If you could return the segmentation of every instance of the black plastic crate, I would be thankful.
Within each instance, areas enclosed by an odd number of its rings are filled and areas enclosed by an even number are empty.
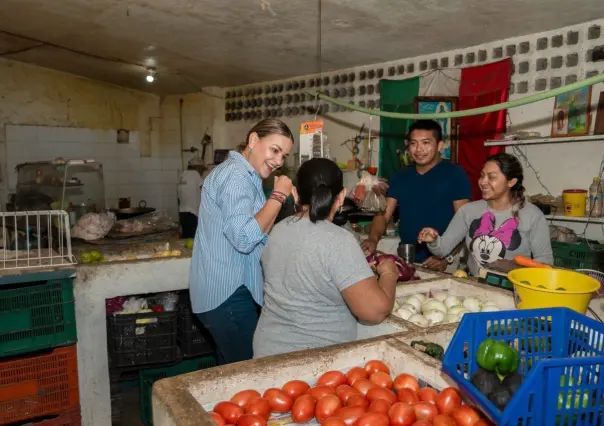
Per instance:
[[[177,359],[178,354],[177,339],[177,312],[152,312],[150,313],[120,314],[107,316],[107,326],[108,346],[111,363],[114,367],[120,367],[171,362]]]
[[[214,344],[210,334],[202,325],[192,312],[189,303],[181,303],[178,308],[178,344],[184,357],[192,357],[211,354],[215,352]]]

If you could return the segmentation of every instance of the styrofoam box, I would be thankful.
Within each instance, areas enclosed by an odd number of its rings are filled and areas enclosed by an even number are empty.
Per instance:
[[[472,296],[483,302],[491,301],[496,304],[499,309],[504,310],[514,310],[515,308],[513,293],[509,291],[473,282],[465,279],[449,278],[438,278],[436,279],[420,281],[398,286],[396,290],[396,299],[400,300],[407,296],[419,293],[427,295],[432,291],[437,290],[442,290],[446,291],[451,295],[464,298]],[[400,321],[410,329],[417,328],[417,326],[399,317],[393,313],[390,315]]]
[[[408,331],[417,329],[417,327],[412,324],[413,328],[408,327],[390,316],[383,323],[376,325],[366,325],[358,323],[357,326],[357,340],[362,340],[370,338]]]
[[[154,384],[152,397],[154,426],[209,426],[213,424],[203,407],[210,409],[218,402],[230,399],[236,392],[246,389],[254,389],[262,393],[270,387],[280,387],[289,380],[296,379],[305,380],[312,386],[323,372],[334,370],[346,371],[355,366],[361,366],[373,359],[384,361],[390,368],[392,377],[402,373],[411,374],[421,381],[437,389],[442,389],[453,384],[439,368],[425,363],[424,359],[406,345],[391,337],[382,337],[374,339],[269,357],[207,369],[175,377],[160,380]],[[283,425],[289,422],[281,418],[277,424]]]
[[[405,333],[397,334],[394,338],[410,346],[413,341],[421,341],[428,342],[440,345],[446,351],[457,329],[458,324],[443,324],[415,331],[410,331]],[[442,363],[438,360],[435,359],[414,348],[410,348],[417,351],[418,356],[422,357],[428,365],[432,365],[436,368],[442,368]]]

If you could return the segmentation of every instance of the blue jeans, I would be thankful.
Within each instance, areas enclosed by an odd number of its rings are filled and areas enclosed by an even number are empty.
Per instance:
[[[216,347],[218,365],[222,365],[252,359],[253,355],[253,338],[259,316],[260,308],[255,302],[249,290],[244,286],[240,286],[231,296],[216,309],[203,313],[197,313],[199,319],[212,336]]]

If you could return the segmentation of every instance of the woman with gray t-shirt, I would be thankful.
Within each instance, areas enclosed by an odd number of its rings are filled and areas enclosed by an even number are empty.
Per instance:
[[[517,255],[532,257],[541,263],[554,264],[549,229],[543,213],[535,206],[525,201],[522,166],[516,157],[506,153],[490,156],[484,166],[478,183],[482,192],[483,200],[472,202],[461,207],[455,215],[442,237],[433,228],[425,228],[419,233],[418,242],[428,242],[428,247],[435,256],[445,256],[464,239],[469,252],[468,266],[471,274],[477,276],[481,268],[499,259],[512,259]]]
[[[378,266],[379,280],[375,276],[368,264],[359,243],[350,232],[333,224],[331,220],[344,201],[346,191],[343,185],[343,173],[333,161],[326,159],[311,159],[302,165],[297,174],[297,184],[293,191],[297,204],[296,214],[278,223],[273,229],[261,257],[264,274],[264,305],[255,333],[253,343],[254,358],[331,345],[356,340],[357,320],[372,324],[381,323],[390,313],[394,302],[397,273],[396,265],[391,261],[383,262]]]

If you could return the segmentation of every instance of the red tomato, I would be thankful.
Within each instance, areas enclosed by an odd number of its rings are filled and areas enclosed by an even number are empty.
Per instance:
[[[429,402],[421,401],[413,404],[412,405],[418,420],[428,420],[430,421],[439,414],[435,404]]]
[[[271,412],[271,407],[269,401],[263,397],[259,397],[248,402],[248,403],[245,407],[245,414],[254,414],[259,416],[267,420],[269,419]]]
[[[475,423],[471,426],[493,426],[493,424],[489,421],[486,419],[480,419]]]
[[[379,412],[367,412],[359,418],[355,426],[389,426],[390,422],[389,418],[386,414]]]
[[[244,390],[236,393],[232,397],[230,401],[236,404],[241,407],[245,407],[246,404],[251,400],[260,397],[260,393],[255,390],[249,389],[251,390]]]
[[[208,413],[212,418],[217,425],[220,426],[225,426],[225,420],[218,414],[212,411]]]
[[[397,392],[397,396],[399,401],[402,402],[406,402],[410,404],[415,402],[419,402],[419,398],[416,393],[416,392],[410,389],[403,388],[398,391]]]
[[[371,380],[367,379],[359,379],[354,382],[353,387],[354,388],[364,395],[366,395],[369,389],[377,387]]]
[[[411,426],[432,426],[432,422],[425,420],[418,420],[417,422],[413,423],[413,425]]]
[[[328,394],[324,396],[320,399],[317,402],[315,410],[315,417],[319,423],[323,423],[326,419],[335,415],[337,411],[342,408],[342,403],[340,399],[335,395]]]
[[[449,387],[442,390],[438,395],[435,402],[438,409],[441,414],[450,414],[456,409],[462,405],[462,399],[460,394],[458,390],[451,387]]]
[[[387,414],[392,405],[391,403],[383,399],[377,399],[371,403],[368,409],[369,412],[381,412]]]
[[[341,419],[338,417],[331,417],[327,419],[322,423],[322,426],[346,426],[345,422]]]
[[[309,421],[315,416],[315,410],[317,399],[310,395],[306,394],[297,398],[294,403],[291,410],[291,417],[294,422],[299,423],[305,423]]]
[[[238,419],[237,424],[237,426],[266,426],[267,423],[265,419],[257,415],[251,414],[244,414]]]
[[[294,399],[294,400],[300,396],[308,391],[311,387],[306,382],[299,380],[291,380],[284,384],[281,390],[290,396]]]
[[[457,426],[457,424],[454,419],[450,416],[445,414],[438,414],[432,421],[433,426]]]
[[[313,396],[318,400],[319,399],[323,396],[329,394],[336,394],[336,392],[333,388],[326,386],[317,386],[312,388],[311,388],[306,392],[309,394]]]
[[[451,415],[456,422],[457,422],[458,426],[475,426],[473,425],[481,419],[475,409],[471,407],[466,405],[462,405],[452,412]]]
[[[369,400],[363,395],[358,394],[360,395],[354,395],[349,398],[346,404],[346,406],[351,407],[361,407],[364,409],[368,408],[369,404]]]
[[[348,384],[352,386],[357,379],[362,378],[366,378],[368,377],[368,373],[366,372],[364,368],[358,367],[353,367],[353,368],[349,370],[346,374],[346,376]]]
[[[360,395],[360,392],[352,387],[348,385],[340,385],[335,389],[337,397],[338,396],[344,405],[351,396],[356,395]]]
[[[409,426],[413,424],[417,419],[415,412],[411,404],[403,402],[400,402],[393,404],[388,413],[390,420],[391,426]]]
[[[428,402],[435,403],[438,395],[438,393],[435,389],[427,387],[426,387],[419,389],[417,392],[417,396],[419,397],[420,401],[424,401]]]
[[[348,383],[345,374],[339,371],[328,371],[320,376],[317,382],[317,386],[328,386],[334,388],[340,385]]]
[[[345,408],[340,409],[336,415],[338,418],[342,419],[347,426],[353,426],[357,421],[366,411],[364,407],[356,406],[343,407]]]
[[[291,396],[290,396],[281,390],[276,388],[269,388],[264,392],[263,397],[267,399],[270,405],[272,412],[285,413],[289,412],[294,402]]]
[[[397,392],[401,389],[410,389],[416,392],[419,390],[419,384],[416,378],[408,374],[401,374],[396,376],[393,382],[393,387]]]
[[[397,403],[397,398],[395,394],[390,390],[379,387],[375,387],[368,390],[367,395],[367,399],[371,402],[376,400],[383,399],[392,404]]]
[[[224,419],[225,423],[235,424],[240,416],[244,413],[244,409],[236,404],[229,401],[223,401],[215,405],[213,411],[218,414]]]
[[[371,375],[369,379],[375,384],[380,387],[384,388],[391,389],[392,387],[393,382],[389,374],[382,372],[376,372],[372,374]]]
[[[372,373],[379,372],[383,372],[387,374],[390,374],[390,370],[388,366],[381,361],[377,360],[372,360],[368,362],[367,362],[365,366],[365,370],[370,376]]]

